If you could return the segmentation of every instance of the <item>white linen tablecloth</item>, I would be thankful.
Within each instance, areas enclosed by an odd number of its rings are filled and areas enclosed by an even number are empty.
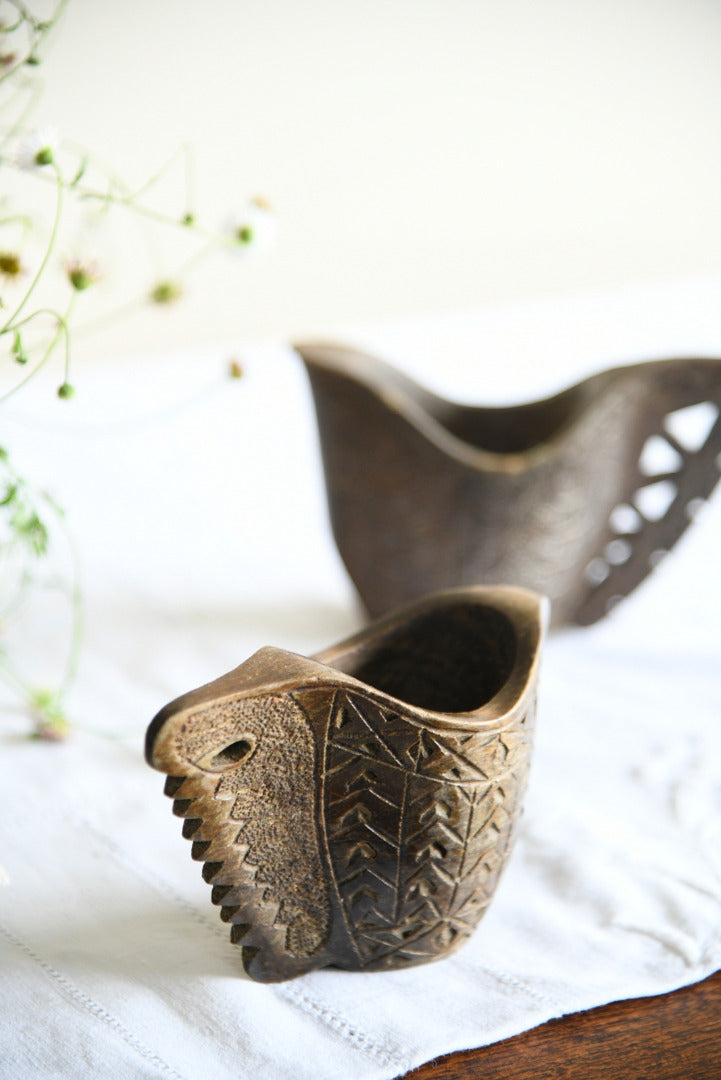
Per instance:
[[[76,733],[63,745],[27,741],[27,718],[9,695],[0,708],[0,858],[10,882],[0,890],[0,1077],[15,1080],[106,1077],[235,1080],[385,1080],[441,1053],[505,1038],[556,1016],[621,998],[666,992],[721,968],[721,490],[664,564],[600,625],[556,634],[547,642],[531,779],[517,843],[494,902],[471,942],[448,960],[406,971],[362,975],[326,970],[274,987],[248,982],[162,789],[164,780],[142,762],[145,725],[167,700],[234,667],[264,643],[308,653],[356,629],[363,620],[330,537],[311,401],[301,366],[288,346],[262,342],[242,350],[248,376],[237,384],[222,376],[232,349],[217,347],[164,357],[141,357],[76,373],[77,399],[58,403],[48,382],[2,409],[0,442],[13,450],[18,467],[51,489],[66,509],[81,552],[87,606],[85,646],[71,704]],[[705,280],[585,296],[515,309],[419,319],[386,327],[335,331],[333,337],[373,348],[441,392],[481,404],[534,398],[610,363],[677,355],[721,355],[721,280]],[[28,657],[44,675],[50,672],[60,624],[38,629]]]

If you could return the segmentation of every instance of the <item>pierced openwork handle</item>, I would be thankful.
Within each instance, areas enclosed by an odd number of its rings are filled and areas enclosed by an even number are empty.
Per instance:
[[[625,476],[598,552],[584,568],[587,592],[578,607],[573,621],[583,625],[595,622],[633,590],[670,551],[712,493],[721,475],[721,361],[691,361],[672,363],[658,371],[660,384],[640,409],[633,445],[638,455]]]

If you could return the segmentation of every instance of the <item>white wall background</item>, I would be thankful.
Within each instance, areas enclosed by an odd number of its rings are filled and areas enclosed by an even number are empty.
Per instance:
[[[334,325],[554,295],[574,289],[721,271],[721,3],[717,0],[231,0],[71,0],[43,70],[48,89],[40,119],[56,124],[63,134],[90,146],[133,182],[143,180],[187,138],[196,148],[200,215],[214,225],[247,196],[261,191],[276,205],[280,227],[276,250],[264,260],[242,263],[224,256],[191,282],[187,300],[171,311],[136,314],[83,346],[95,353],[261,334],[286,335],[326,332]],[[132,279],[134,262],[115,253],[113,271]]]

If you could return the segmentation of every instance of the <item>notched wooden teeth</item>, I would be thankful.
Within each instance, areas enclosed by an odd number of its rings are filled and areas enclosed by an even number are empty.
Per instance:
[[[182,830],[182,834],[185,839],[191,839],[202,823],[202,818],[195,818],[189,817],[184,820]]]
[[[245,971],[249,973],[251,965],[260,951],[260,947],[250,946],[242,946],[241,958]]]
[[[207,851],[211,844],[211,841],[207,840],[197,840],[192,843],[191,854],[192,859],[198,861],[202,861]]]
[[[211,900],[213,904],[220,907],[220,919],[230,927],[230,940],[232,944],[241,946],[242,963],[247,972],[250,965],[258,966],[257,958],[264,946],[254,944],[252,909],[242,897],[242,886],[214,882],[219,876],[224,866],[223,861],[212,861],[212,841],[203,839],[203,819],[197,815],[198,810],[195,791],[192,786],[184,790],[193,792],[193,798],[182,798],[183,786],[189,780],[187,776],[168,776],[165,782],[165,794],[173,799],[173,815],[183,818],[182,837],[192,841],[191,856],[195,861],[203,861],[210,853],[211,861],[203,862],[202,873],[203,880],[212,886]],[[254,874],[254,868],[248,867],[246,876]],[[267,975],[262,975],[263,981],[268,981]]]
[[[207,883],[212,884],[213,880],[223,867],[223,862],[206,862],[203,867],[202,872],[203,880]]]
[[[233,889],[233,885],[214,885],[212,889],[211,900],[214,905],[220,905],[227,894]]]
[[[164,793],[171,798],[174,797],[184,782],[185,782],[186,776],[175,776],[167,775],[164,788]]]

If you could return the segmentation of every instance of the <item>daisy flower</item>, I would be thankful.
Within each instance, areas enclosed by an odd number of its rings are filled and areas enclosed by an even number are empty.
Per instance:
[[[66,275],[73,288],[77,291],[83,291],[99,280],[100,276],[98,265],[95,260],[84,259],[77,257],[65,262],[64,267]]]
[[[42,127],[30,132],[26,138],[22,140],[18,147],[17,154],[17,163],[22,169],[30,170],[51,164],[55,158],[55,152],[59,143],[58,135],[55,129],[50,127]]]
[[[240,253],[258,253],[268,249],[274,242],[276,230],[276,218],[269,204],[260,197],[249,201],[242,210],[233,219],[229,224],[227,231],[229,235],[231,246]]]

